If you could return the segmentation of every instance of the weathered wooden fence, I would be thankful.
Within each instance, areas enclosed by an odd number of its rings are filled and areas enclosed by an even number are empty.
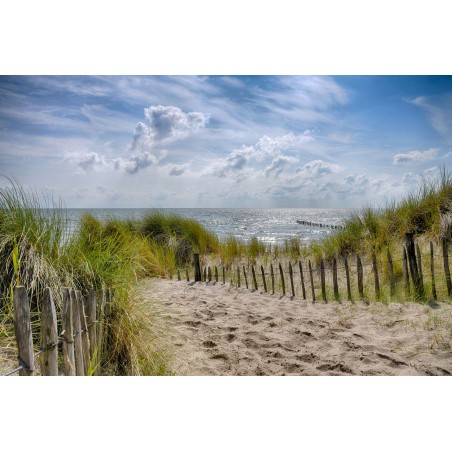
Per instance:
[[[29,300],[25,286],[15,286],[14,291],[14,326],[17,345],[19,366],[4,375],[12,375],[17,373],[21,376],[31,376],[37,373],[35,365],[39,363],[40,374],[44,376],[56,376],[60,374],[70,376],[97,375],[99,362],[107,337],[112,306],[114,300],[112,289],[102,290],[97,294],[92,288],[84,299],[80,291],[63,288],[62,314],[61,319],[57,319],[57,312],[50,288],[45,288],[40,315],[40,344],[39,351],[35,352],[33,342]],[[59,357],[59,344],[62,344],[62,353]],[[60,331],[58,335],[58,324],[60,324]]]
[[[284,296],[287,292],[292,297],[301,296],[305,301],[310,294],[313,301],[320,299],[325,302],[329,300],[379,300],[383,298],[394,299],[402,293],[404,297],[421,300],[426,299],[438,300],[438,279],[439,261],[442,260],[442,268],[444,272],[444,288],[448,297],[452,296],[452,287],[449,264],[448,243],[446,239],[442,239],[440,252],[434,253],[434,244],[430,242],[430,254],[422,256],[419,244],[414,243],[413,234],[406,234],[406,239],[399,258],[392,255],[389,249],[385,250],[386,259],[377,259],[375,252],[368,257],[359,255],[336,257],[328,260],[322,259],[316,262],[289,262],[284,267],[280,262],[275,269],[271,263],[268,272],[263,265],[215,266],[202,266],[200,256],[194,255],[194,282],[220,283],[225,284],[227,277],[232,286],[249,288],[253,290],[261,289],[265,292],[278,293]],[[190,271],[186,267],[185,272],[187,281],[190,281]],[[178,270],[178,279],[181,280],[181,272]],[[247,280],[251,276],[251,287]]]

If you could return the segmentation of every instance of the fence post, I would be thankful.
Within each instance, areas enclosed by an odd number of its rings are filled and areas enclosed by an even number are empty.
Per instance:
[[[206,282],[207,280],[207,269],[208,268],[204,267],[203,272],[203,282]]]
[[[332,265],[333,277],[333,286],[334,296],[336,301],[339,301],[339,291],[338,286],[337,267],[337,262],[335,257],[333,257]]]
[[[420,244],[416,243],[416,247],[417,263],[419,272],[420,282],[421,286],[424,287],[423,275],[422,266],[422,259],[419,245]]]
[[[218,270],[217,266],[215,266],[215,282],[218,282],[219,279]]]
[[[180,270],[178,267],[177,272],[178,281],[181,281],[181,277]]]
[[[262,265],[261,266],[261,272],[264,289],[264,292],[268,293],[267,292],[267,285],[265,275],[264,269]]]
[[[422,298],[424,295],[424,290],[420,279],[419,272],[416,260],[415,248],[413,236],[413,233],[405,233],[405,238],[406,250],[408,258],[409,267],[414,287],[415,291],[416,298]]]
[[[403,270],[405,285],[405,294],[406,296],[410,296],[410,286],[408,269],[407,260],[407,255],[405,247],[403,247]]]
[[[75,376],[75,357],[74,353],[73,322],[73,313],[74,309],[68,288],[63,288],[63,311],[62,328],[64,332],[63,353],[64,367],[66,376]]]
[[[434,300],[437,300],[437,296],[435,280],[434,260],[434,255],[433,244],[431,240],[430,243],[430,268],[431,272],[432,288],[432,296]]]
[[[225,283],[225,268],[223,264],[222,269],[222,276],[223,286]]]
[[[252,266],[252,271],[253,285],[255,290],[256,290],[257,292],[258,288],[256,277],[254,266]]]
[[[237,266],[237,287],[240,287],[241,286],[240,277],[240,268],[241,267]]]
[[[87,301],[87,313],[88,329],[90,349],[90,361],[94,359],[94,356],[97,345],[96,328],[97,315],[96,310],[96,296],[95,292],[92,287],[89,291]],[[92,363],[96,366],[96,361]]]
[[[99,328],[97,337],[98,343],[98,363],[101,363],[103,348],[104,335],[105,313],[105,304],[106,300],[104,288],[100,292],[100,296],[99,317],[98,315],[99,323]]]
[[[81,329],[80,311],[79,302],[79,298],[76,293],[75,290],[71,290],[70,296],[73,309],[74,330],[75,330],[74,336],[75,356],[75,367],[77,376],[84,376],[84,367],[82,346]]]
[[[376,299],[379,300],[380,298],[380,288],[377,261],[375,252],[372,252],[372,262],[374,277],[375,287],[375,291]]]
[[[363,272],[362,263],[359,255],[357,255],[357,271],[358,287],[359,297],[360,295],[361,299],[364,299],[363,280]]]
[[[189,282],[190,280],[188,268],[185,269],[186,273],[186,281]]]
[[[390,285],[390,296],[393,297],[395,292],[395,281],[394,277],[393,264],[392,257],[388,246],[387,253],[388,265],[389,269]]]
[[[14,325],[16,340],[18,348],[18,355],[19,363],[22,367],[19,372],[19,376],[32,376],[34,372],[34,360],[32,336],[30,317],[30,306],[27,295],[26,290],[24,286],[16,286],[14,289]]]
[[[291,288],[292,297],[295,297],[295,292],[293,278],[293,270],[290,260],[289,262],[289,276],[290,280]]]
[[[200,266],[199,253],[194,253],[194,268],[195,274],[194,276],[195,282],[200,282],[201,280],[201,270]]]
[[[284,297],[286,293],[285,287],[285,283],[283,271],[281,264],[280,262],[279,264],[279,268],[281,280],[283,295]]]
[[[444,270],[446,279],[446,283],[448,292],[448,296],[452,296],[452,284],[449,266],[448,253],[448,247],[447,238],[443,236],[442,241],[442,250],[443,258]]]
[[[90,346],[89,341],[87,324],[85,311],[84,307],[84,303],[80,291],[76,291],[76,295],[79,307],[79,312],[82,332],[81,333],[83,357],[84,367],[85,373],[89,369],[90,361],[90,354],[89,350]]]
[[[312,298],[314,302],[316,300],[315,295],[315,291],[313,278],[313,274],[312,269],[311,262],[309,259],[308,263],[310,278],[311,287],[312,293]]]
[[[347,258],[348,257],[344,256],[344,263],[346,278],[347,292],[347,296],[349,301],[353,301],[352,298],[351,288],[350,277],[348,262]]]
[[[272,295],[276,294],[275,293],[275,284],[274,269],[272,264],[270,264],[271,271],[271,275],[272,291]]]
[[[210,283],[212,279],[211,267],[209,265],[208,267],[207,273],[208,277],[208,282]]]
[[[327,302],[326,292],[325,281],[325,272],[324,263],[323,259],[320,259],[320,270],[321,284],[322,298],[323,302]]]
[[[303,270],[302,265],[300,260],[299,263],[299,267],[301,283],[302,291],[303,300],[306,300],[306,294],[304,280]]]
[[[41,375],[46,376],[58,376],[58,351],[57,338],[58,340],[56,311],[50,289],[48,286],[45,290],[42,306],[41,316],[41,320],[40,343],[42,352],[40,356],[40,361]]]
[[[250,288],[248,286],[248,281],[246,272],[245,265],[243,265],[243,272],[245,281],[246,289]]]

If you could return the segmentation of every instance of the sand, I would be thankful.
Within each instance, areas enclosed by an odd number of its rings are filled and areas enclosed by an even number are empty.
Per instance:
[[[173,280],[149,279],[141,288],[141,296],[151,301],[158,300],[162,305],[167,336],[165,340],[172,354],[171,368],[175,375],[392,375],[452,375],[452,304],[444,303],[434,306],[412,303],[345,303],[331,302],[327,304],[283,297],[217,283],[191,283]]]

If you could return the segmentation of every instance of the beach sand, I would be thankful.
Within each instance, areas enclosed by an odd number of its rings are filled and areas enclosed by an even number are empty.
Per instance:
[[[161,302],[167,334],[166,340],[172,354],[171,368],[175,375],[430,375],[452,375],[452,304],[442,302],[436,306],[413,303],[370,303],[330,302],[326,304],[270,294],[214,283],[191,283],[173,280],[149,279],[141,286],[140,297]]]

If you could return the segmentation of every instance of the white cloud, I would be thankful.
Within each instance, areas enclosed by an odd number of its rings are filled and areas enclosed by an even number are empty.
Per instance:
[[[404,165],[409,164],[422,163],[436,158],[438,154],[438,149],[434,148],[424,151],[411,151],[407,153],[403,153],[397,154],[393,157],[393,163],[396,165]]]
[[[126,159],[122,158],[115,159],[114,163],[115,169],[122,169],[131,174],[136,174],[141,170],[146,168],[152,165],[156,165],[166,157],[167,152],[162,150],[158,156],[150,152],[144,151],[132,157]]]
[[[108,168],[110,164],[103,155],[101,155],[96,152],[74,152],[66,153],[64,160],[71,164],[78,166],[80,168],[85,172],[92,170],[97,171]]]
[[[295,158],[290,156],[282,155],[278,156],[272,160],[271,165],[265,168],[264,172],[267,177],[273,173],[276,178],[283,170],[287,165],[298,162],[298,159]]]
[[[158,105],[149,107],[144,109],[145,118],[145,122],[139,122],[136,126],[133,135],[132,141],[129,148],[132,152],[137,151],[144,151],[148,150],[158,142],[175,140],[183,138],[193,133],[206,126],[209,120],[208,115],[200,112],[193,112],[185,113],[179,107]]]
[[[170,165],[169,168],[169,173],[167,173],[171,176],[179,176],[185,173],[189,166],[188,162],[187,164],[177,165]]]
[[[233,150],[226,158],[221,160],[206,171],[206,172],[222,177],[242,171],[251,162],[264,162],[272,159],[272,163],[263,170],[267,175],[278,168],[281,169],[275,174],[279,174],[282,169],[283,164],[290,162],[296,162],[297,160],[281,153],[282,150],[295,149],[299,149],[303,144],[313,140],[308,130],[303,133],[298,135],[291,133],[284,135],[271,138],[265,135],[258,140],[255,145],[248,146],[243,144],[241,148]],[[272,167],[273,163],[276,166]]]
[[[340,173],[343,169],[341,166],[333,163],[326,162],[322,160],[315,160],[306,164],[300,168],[296,168],[296,172],[300,177],[313,178],[319,178],[326,175],[334,173]]]

